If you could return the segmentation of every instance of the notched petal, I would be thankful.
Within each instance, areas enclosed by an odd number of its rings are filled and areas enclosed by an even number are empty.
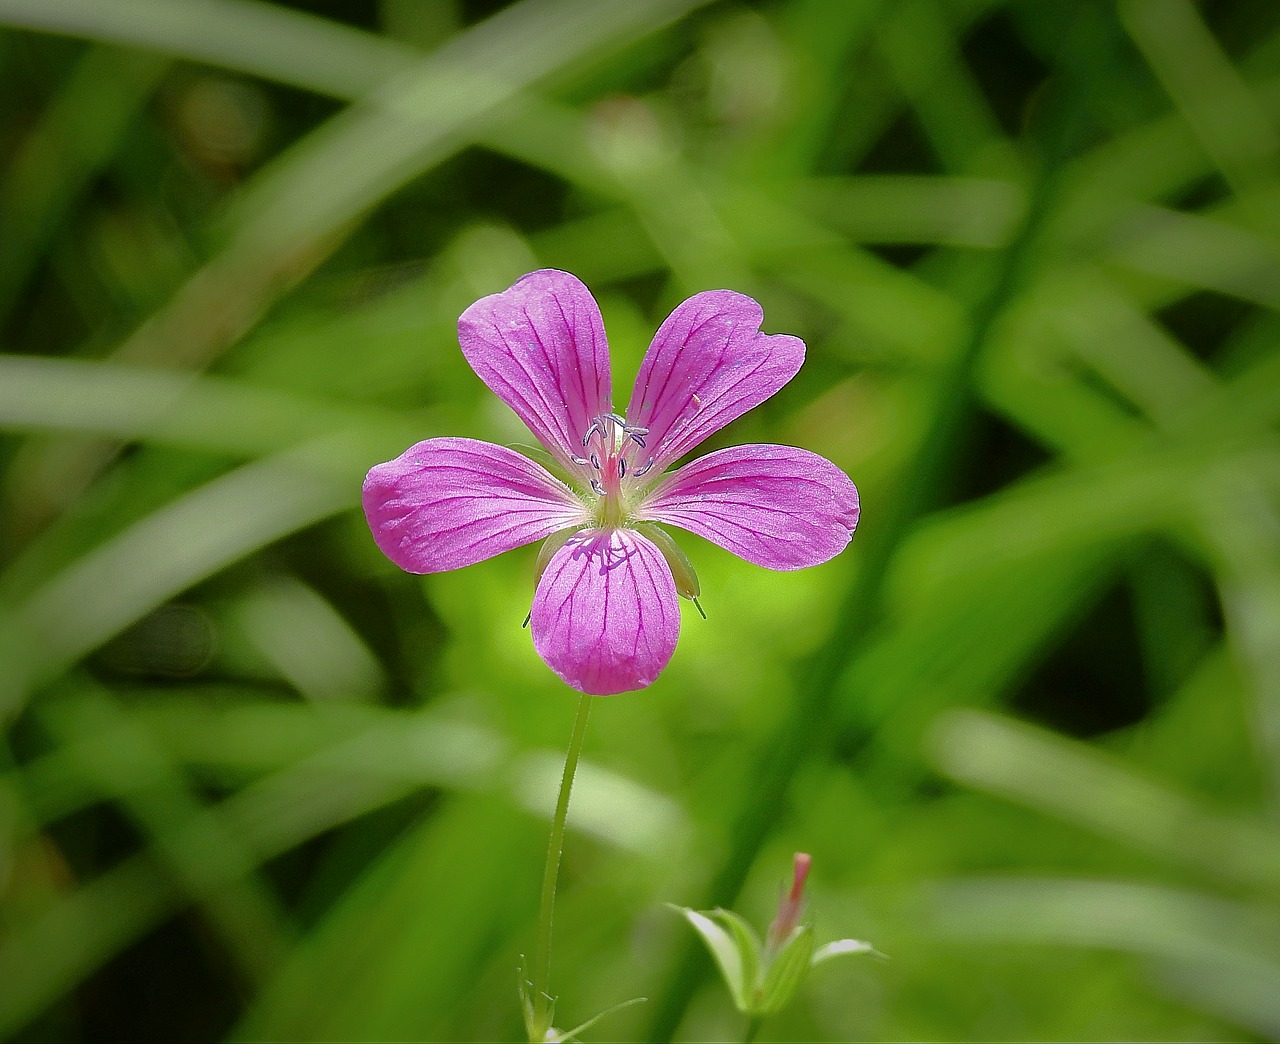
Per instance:
[[[793,378],[802,365],[806,346],[797,336],[762,334],[763,310],[752,298],[726,289],[699,293],[679,305],[658,330],[642,363],[627,413],[628,422],[649,430],[645,441],[653,454],[655,475],[727,424],[769,398]]]
[[[679,608],[674,580],[660,551],[646,537],[627,529],[586,529],[572,535],[552,557],[538,585],[530,617],[535,648],[546,664],[570,686],[592,695],[608,695],[642,688],[652,683],[669,662],[679,634]]]

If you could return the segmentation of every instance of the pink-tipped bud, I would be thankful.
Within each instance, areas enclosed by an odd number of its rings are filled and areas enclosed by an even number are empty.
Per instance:
[[[805,883],[812,863],[812,856],[806,853],[796,853],[794,859],[793,882],[789,897],[791,901],[796,902],[800,901]]]
[[[804,887],[813,859],[808,853],[796,853],[794,859],[793,878],[790,891],[780,900],[778,913],[770,927],[768,935],[768,945],[770,949],[777,950],[783,945],[797,926],[804,904]]]

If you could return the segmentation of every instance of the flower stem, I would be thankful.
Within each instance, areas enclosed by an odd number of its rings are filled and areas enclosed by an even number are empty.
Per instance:
[[[535,1023],[543,1033],[552,1026],[552,1003],[549,993],[550,955],[554,906],[571,788],[582,748],[593,696],[584,694],[580,700],[565,763],[558,799],[552,823],[541,894],[538,935],[532,971],[533,1002],[535,1007]]]
[[[749,1021],[743,1040],[745,1044],[752,1044],[758,1034],[763,1021],[762,1018],[756,1017]]]

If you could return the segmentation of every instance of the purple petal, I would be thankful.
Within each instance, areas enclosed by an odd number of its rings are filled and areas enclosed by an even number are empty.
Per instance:
[[[573,472],[572,455],[582,453],[582,437],[595,418],[611,409],[611,383],[608,349],[599,308],[586,286],[571,274],[554,270],[539,270],[523,277],[506,291],[485,297],[470,306],[459,319],[459,341],[465,357],[481,379],[518,414],[539,440]]]
[[[589,694],[608,695],[642,688],[653,682],[672,657],[679,633],[679,610],[674,580],[658,548],[638,533],[624,529],[590,529],[576,534],[553,556],[538,585],[532,607],[531,622],[535,649],[551,669],[572,687]]]
[[[805,343],[791,335],[767,335],[760,332],[764,312],[752,298],[725,289],[699,293],[677,307],[659,329],[641,365],[627,414],[627,422],[648,429],[647,443],[655,458],[653,467],[655,475],[719,429],[772,396],[797,373],[804,359]]]
[[[645,501],[635,516],[641,520],[671,523],[699,535],[753,563],[780,571],[816,565],[833,557],[849,543],[859,517],[859,498],[853,482],[827,459],[806,450],[779,445],[745,445],[718,450],[685,465],[666,478]]]
[[[395,460],[375,466],[368,474],[363,487],[363,506],[377,545],[395,564],[412,573],[430,573],[462,567],[545,537],[564,528],[587,522],[586,508],[571,490],[533,461],[508,448],[465,438],[437,438],[418,443]]]

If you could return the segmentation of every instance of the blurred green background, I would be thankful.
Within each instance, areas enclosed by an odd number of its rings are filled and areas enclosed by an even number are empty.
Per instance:
[[[444,433],[520,443],[529,437],[461,359],[454,323],[467,304],[541,265],[574,271],[597,293],[611,338],[619,402],[660,319],[690,292],[728,286],[762,301],[768,331],[802,335],[810,358],[791,386],[703,447],[763,440],[807,446],[839,463],[861,487],[864,523],[847,553],[816,570],[773,575],[689,536],[709,620],[689,611],[674,662],[650,690],[598,702],[572,806],[552,972],[562,1026],[635,995],[650,998],[597,1026],[588,1039],[732,1041],[744,1032],[692,931],[662,904],[730,905],[763,926],[797,849],[814,854],[811,909],[819,942],[854,935],[889,955],[826,964],[761,1040],[1254,1039],[1280,1036],[1280,14],[1273,0],[778,0],[753,4],[694,0],[0,0],[0,965],[0,1035],[16,1040],[517,1040],[516,955],[530,951],[547,826],[576,701],[534,655],[527,631],[534,549],[428,579],[401,574],[376,551],[357,506],[363,472],[420,439]]]

